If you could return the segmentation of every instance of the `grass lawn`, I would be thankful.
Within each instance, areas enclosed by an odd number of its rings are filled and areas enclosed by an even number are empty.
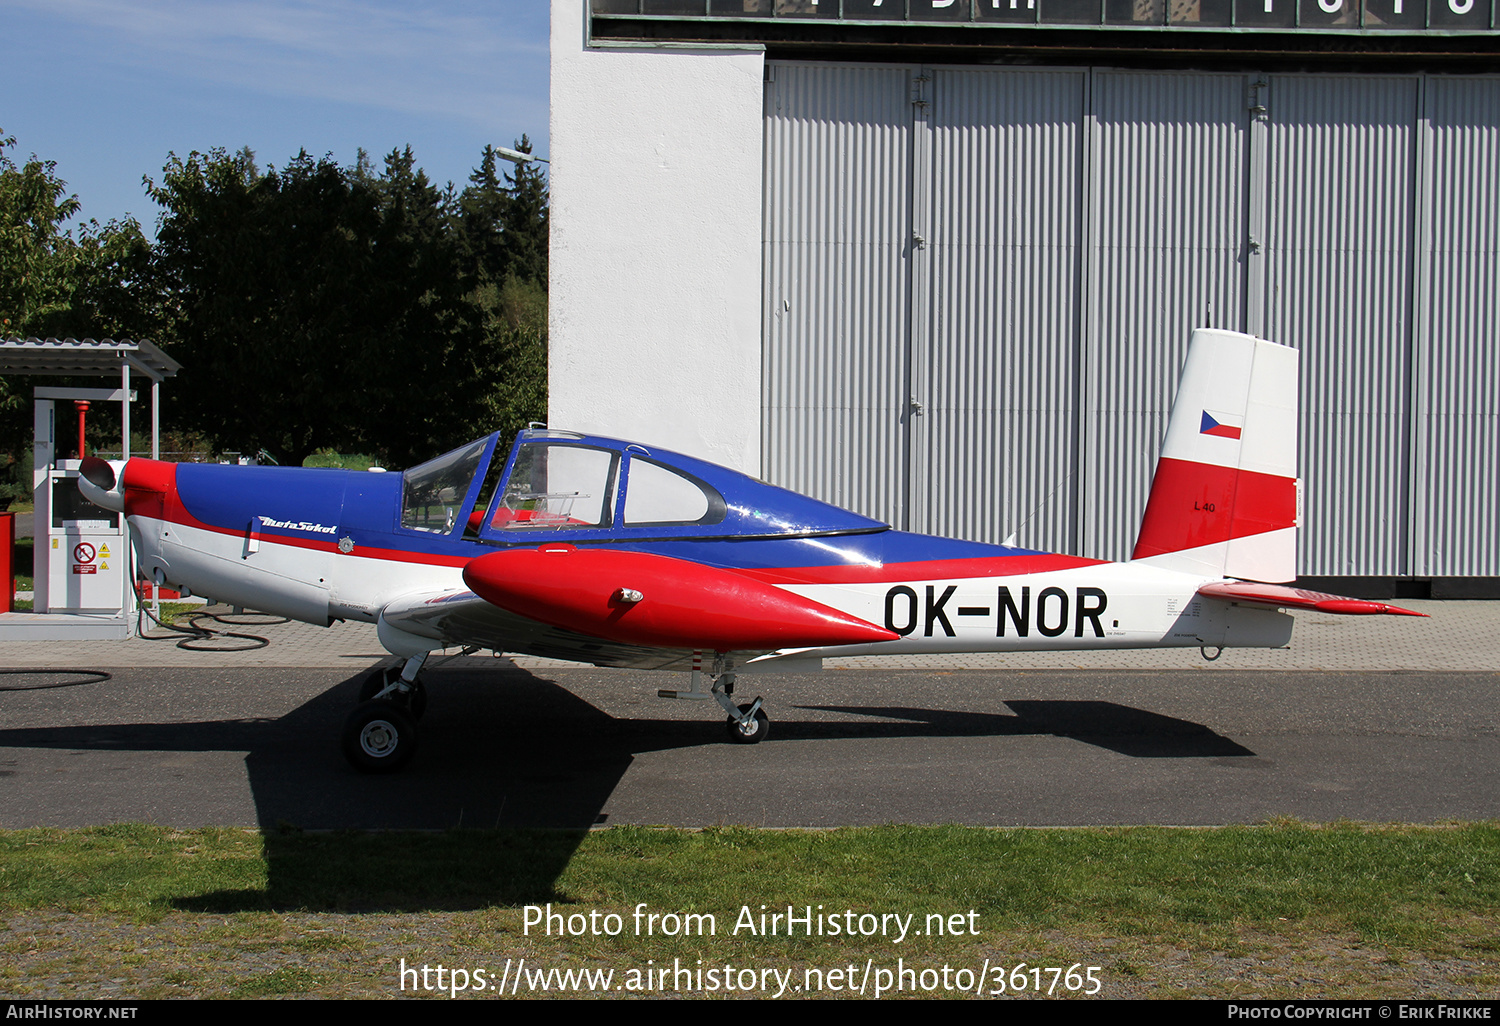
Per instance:
[[[877,985],[910,996],[1052,996],[1306,998],[1495,997],[1500,982],[1500,830],[1492,823],[1432,827],[1286,823],[1253,827],[1026,830],[898,826],[823,831],[611,829],[582,834],[557,831],[308,834],[122,826],[79,831],[33,830],[0,833],[0,991],[11,997],[359,996],[438,995],[436,965],[446,967],[442,995],[492,996],[503,975],[522,997],[590,979],[613,994],[770,995],[874,996]],[[426,981],[400,970],[428,966]]]

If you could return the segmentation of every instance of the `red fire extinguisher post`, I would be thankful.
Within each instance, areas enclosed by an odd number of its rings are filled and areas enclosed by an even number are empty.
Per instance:
[[[90,402],[86,400],[73,400],[78,417],[78,459],[82,461],[86,457],[85,444],[85,434],[86,414],[90,407]]]
[[[10,511],[0,512],[0,589],[4,589],[0,596],[0,614],[13,611],[15,591],[15,579],[13,555],[14,550],[15,514]]]

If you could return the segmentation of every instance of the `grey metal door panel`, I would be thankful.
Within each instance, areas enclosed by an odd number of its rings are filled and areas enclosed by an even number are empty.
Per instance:
[[[1426,314],[1420,317],[1415,369],[1420,379],[1413,393],[1417,402],[1413,517],[1415,526],[1413,573],[1425,576],[1500,576],[1500,133],[1500,78],[1446,78],[1434,76],[1426,79],[1422,141],[1426,206],[1418,282]]]
[[[1308,575],[1500,575],[1500,168],[1500,79],[1490,77],[1275,75],[768,63],[764,293],[766,477],[902,526],[992,541],[1017,531],[1020,544],[1115,559],[1128,557],[1190,328],[1202,324],[1250,330],[1303,351],[1301,462],[1306,491],[1299,572]]]
[[[941,70],[932,71],[930,215],[919,260],[929,261],[927,316],[914,331],[914,393],[923,411],[912,419],[913,528],[932,533],[997,542],[1018,531],[1021,545],[1060,551],[1071,547],[1073,470],[1076,453],[1075,366],[1078,333],[1079,147],[1086,73],[1078,71]]]
[[[906,468],[905,423],[909,327],[906,253],[909,231],[911,110],[907,67],[768,64],[772,79],[766,83],[763,267],[763,471],[768,480],[898,525],[903,521]]]
[[[1205,325],[1242,331],[1246,251],[1247,78],[1242,75],[1094,72],[1090,123],[1088,319],[1082,381],[1084,413],[1080,520],[1081,552],[1101,558],[1128,559],[1135,540],[1191,329]]]
[[[1265,324],[1267,337],[1302,350],[1300,466],[1305,494],[1299,573],[1315,575],[1407,573],[1407,425],[1412,318],[1413,160],[1418,81],[1413,77],[1272,76],[1268,101],[1268,179]]]

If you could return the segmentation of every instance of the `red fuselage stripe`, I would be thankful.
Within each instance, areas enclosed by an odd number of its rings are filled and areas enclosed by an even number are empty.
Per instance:
[[[961,559],[897,562],[874,566],[860,564],[783,568],[739,569],[739,573],[767,583],[803,585],[822,584],[875,584],[903,581],[1013,576],[1057,571],[1097,565],[1105,561],[1053,554],[1040,553],[1012,556],[978,557]]]

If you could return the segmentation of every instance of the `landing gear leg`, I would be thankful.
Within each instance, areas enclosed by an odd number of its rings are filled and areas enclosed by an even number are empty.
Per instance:
[[[755,744],[765,739],[769,730],[769,718],[762,708],[763,699],[759,696],[751,703],[737,706],[732,700],[735,682],[732,658],[722,653],[715,653],[712,671],[709,675],[712,683],[710,691],[706,693],[700,689],[701,670],[700,653],[695,652],[690,691],[658,690],[658,697],[676,699],[715,700],[728,715],[726,727],[731,740],[743,744]]]
[[[361,684],[358,700],[362,702],[378,698],[389,700],[403,707],[413,722],[421,719],[427,706],[427,693],[419,674],[430,653],[425,652],[409,658],[399,667],[380,667],[370,673]]]

